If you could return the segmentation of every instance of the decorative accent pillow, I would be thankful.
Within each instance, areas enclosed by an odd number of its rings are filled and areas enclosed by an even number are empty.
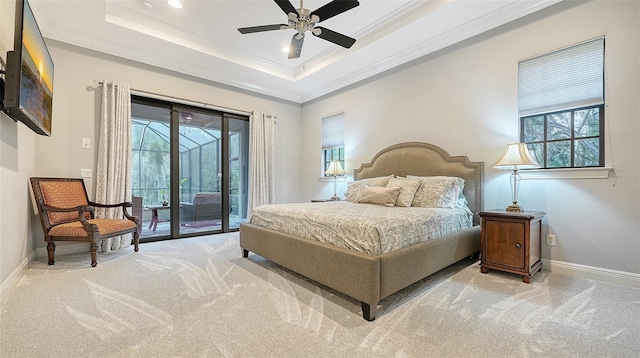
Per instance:
[[[422,183],[416,192],[413,198],[412,206],[419,207],[448,208],[455,208],[458,204],[458,199],[464,187],[464,180],[457,177],[436,176],[426,177],[406,176],[409,178],[418,178]]]
[[[395,203],[396,206],[411,207],[415,192],[421,184],[421,179],[395,178],[391,178],[387,184],[387,187],[400,187],[402,188],[398,197]]]
[[[381,177],[369,178],[360,180],[353,182],[347,183],[347,190],[345,193],[345,200],[352,202],[358,202],[357,200],[360,193],[365,186],[366,185],[377,187],[385,187],[390,179],[394,177],[393,173],[392,175]]]
[[[402,188],[400,187],[382,187],[365,185],[361,191],[357,199],[357,203],[364,203],[379,204],[391,207],[395,205]]]

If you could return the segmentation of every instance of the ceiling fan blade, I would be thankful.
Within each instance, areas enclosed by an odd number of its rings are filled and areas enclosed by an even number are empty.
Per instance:
[[[285,14],[293,13],[297,15],[298,14],[296,8],[291,4],[289,0],[274,0],[277,5],[285,12]]]
[[[321,30],[319,34],[316,34],[317,31],[311,32],[316,36],[346,48],[350,48],[356,41],[355,39],[328,29],[322,27],[316,26],[313,30]]]
[[[291,43],[289,48],[288,59],[299,58],[302,50],[302,46],[304,41],[304,34],[300,34],[297,33],[293,35]],[[300,36],[299,40],[298,38],[299,34]]]
[[[346,11],[358,6],[359,2],[355,0],[335,0],[310,13],[310,15],[316,15],[319,17],[319,21],[323,21],[340,14]]]
[[[259,32],[268,31],[279,30],[288,28],[288,25],[282,24],[274,24],[272,25],[267,25],[250,27],[240,28],[238,30],[240,33],[245,34]]]

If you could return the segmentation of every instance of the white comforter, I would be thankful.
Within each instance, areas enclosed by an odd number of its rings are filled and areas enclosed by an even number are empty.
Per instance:
[[[455,209],[410,207],[388,207],[377,205],[338,201],[334,202],[264,205],[254,209],[250,219],[250,223],[278,231],[343,247],[374,255],[380,255],[421,242],[453,233],[472,226],[472,215],[468,208]]]

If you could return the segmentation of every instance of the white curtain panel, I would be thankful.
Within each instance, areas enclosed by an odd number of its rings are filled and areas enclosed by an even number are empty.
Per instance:
[[[130,88],[128,84],[116,83],[108,83],[103,81],[102,90],[101,119],[98,152],[98,160],[96,174],[96,203],[115,204],[131,200],[131,152],[132,148],[131,129],[131,103]],[[131,234],[102,240],[102,244],[98,247],[98,251],[104,252],[112,250],[122,249],[129,246],[131,242]],[[121,208],[113,209],[106,209],[96,208],[96,218],[122,218]]]
[[[250,120],[249,160],[248,201],[248,215],[250,215],[253,209],[261,205],[274,203],[274,146],[275,116],[257,111],[253,111]]]

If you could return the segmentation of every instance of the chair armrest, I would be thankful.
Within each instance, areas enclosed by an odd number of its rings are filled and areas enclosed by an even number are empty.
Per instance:
[[[141,229],[141,223],[140,219],[130,215],[125,208],[129,207],[133,207],[133,203],[131,202],[124,202],[116,204],[103,204],[90,201],[89,200],[89,205],[100,208],[115,208],[122,207],[123,209],[123,214],[125,218],[129,220],[134,221],[139,228],[139,232]]]
[[[87,205],[82,205],[74,207],[68,208],[62,208],[51,206],[46,204],[42,204],[42,209],[46,211],[61,212],[69,212],[78,211],[78,218],[82,225],[86,231],[97,231],[97,226],[94,224],[89,224],[85,216],[85,212],[93,212],[92,208]]]
[[[89,200],[88,204],[95,207],[106,208],[126,207],[131,207],[133,206],[132,202],[124,202],[116,204],[103,204],[90,201]]]

